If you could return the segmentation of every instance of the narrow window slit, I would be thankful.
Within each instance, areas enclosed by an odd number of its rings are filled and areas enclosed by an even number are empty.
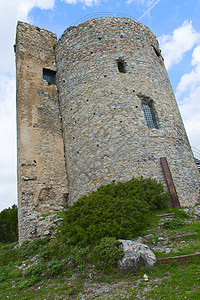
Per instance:
[[[126,65],[124,61],[125,60],[120,59],[117,61],[118,67],[118,69],[120,73],[126,73]]]
[[[159,57],[160,59],[161,55],[160,50],[158,49],[153,45],[152,46],[158,58]]]

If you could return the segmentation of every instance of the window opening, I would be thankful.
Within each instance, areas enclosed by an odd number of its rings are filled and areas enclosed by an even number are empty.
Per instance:
[[[120,59],[121,60],[118,60],[117,64],[118,62],[118,69],[120,73],[126,73],[126,66],[124,61]]]
[[[53,84],[56,85],[56,71],[44,68],[43,69],[43,79],[47,81],[49,85]]]
[[[153,102],[151,101],[143,101],[142,104],[142,106],[144,114],[147,124],[148,128],[152,129],[154,128],[158,129],[159,128],[158,123],[158,121],[155,109],[154,110]]]

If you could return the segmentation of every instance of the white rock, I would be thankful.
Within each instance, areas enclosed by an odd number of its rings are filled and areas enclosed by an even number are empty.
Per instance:
[[[143,275],[144,281],[148,281],[148,276],[145,274]]]
[[[118,261],[118,266],[121,271],[127,272],[133,269],[137,269],[143,262],[146,267],[153,267],[154,263],[156,262],[156,258],[155,255],[150,249],[147,245],[137,242],[129,240],[119,240],[120,242],[120,247],[124,250],[124,254],[123,258]]]

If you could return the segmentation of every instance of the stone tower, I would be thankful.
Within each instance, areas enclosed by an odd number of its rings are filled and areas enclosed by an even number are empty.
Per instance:
[[[57,43],[56,34],[25,23],[18,22],[16,45],[17,79],[18,165],[18,177],[20,241],[36,236],[42,236],[42,225],[38,218],[42,214],[54,212],[61,210],[78,199],[82,195],[96,189],[102,184],[129,180],[134,176],[152,177],[163,183],[167,190],[168,178],[164,174],[160,158],[166,158],[177,197],[182,206],[190,206],[196,203],[199,193],[199,175],[170,83],[156,38],[147,27],[131,19],[111,17],[103,17],[87,21],[77,26],[68,28]]]

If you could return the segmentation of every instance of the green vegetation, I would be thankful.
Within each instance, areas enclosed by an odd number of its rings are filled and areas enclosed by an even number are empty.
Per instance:
[[[164,227],[167,229],[176,229],[184,225],[184,222],[181,218],[177,217],[176,218],[167,220],[164,222]]]
[[[153,213],[168,206],[169,204],[169,194],[164,192],[162,185],[151,179],[134,179],[124,183],[112,183],[105,186],[102,186],[95,191],[86,196],[81,197],[76,203],[67,210],[63,216],[64,220],[60,227],[59,239],[71,244],[84,246],[98,243],[102,238],[107,236],[124,239],[131,239],[139,235],[150,224]]]
[[[117,261],[123,257],[123,251],[121,248],[117,247],[120,243],[119,242],[116,238],[110,237],[104,237],[100,242],[93,250],[91,256],[91,261],[96,265],[98,269],[105,270],[110,270],[110,268],[118,266],[117,265]]]
[[[163,257],[187,254],[197,252],[200,247],[200,221],[177,209],[167,208],[169,199],[168,194],[164,193],[161,185],[150,179],[134,179],[126,183],[111,184],[100,188],[95,192],[81,198],[65,212],[58,213],[65,219],[61,224],[57,233],[54,238],[35,239],[31,242],[26,241],[18,248],[16,242],[11,244],[0,244],[0,299],[80,299],[84,298],[89,299],[114,299],[200,299],[199,280],[200,276],[199,257],[191,258],[186,261],[161,264],[156,263],[153,269],[142,268],[131,272],[127,275],[123,274],[116,268],[117,260],[123,256],[122,250],[118,246],[118,238],[130,238],[142,236],[143,242],[153,248],[157,245],[160,250],[155,252],[157,257]],[[160,220],[156,213],[160,214],[174,212],[175,217],[168,220]],[[143,274],[147,274],[149,281],[144,281]],[[166,248],[171,250],[166,253]]]
[[[4,210],[0,212],[0,243],[10,243],[18,240],[18,225],[17,210],[17,206],[15,205],[14,204],[11,208],[5,209]]]
[[[186,261],[178,262],[174,261],[170,263],[160,264],[156,264],[153,269],[142,268],[132,272],[127,275],[123,274],[116,269],[108,270],[106,267],[106,272],[98,271],[95,272],[92,265],[81,249],[75,251],[73,257],[73,252],[64,259],[44,259],[43,254],[47,245],[51,242],[40,240],[36,240],[31,243],[25,243],[22,245],[25,259],[19,258],[23,256],[19,248],[16,247],[16,243],[0,246],[0,299],[14,299],[18,300],[25,299],[82,299],[82,297],[89,299],[161,299],[166,300],[170,299],[174,300],[179,299],[199,299],[200,295],[200,257],[191,258]],[[97,262],[100,262],[104,255],[101,243],[108,244],[109,239],[117,240],[113,238],[105,238],[99,245],[100,254],[94,250],[93,255],[97,255]],[[76,268],[80,257],[84,263],[84,268]],[[145,282],[143,278],[146,273],[150,281]],[[36,245],[40,246],[40,254],[37,250]],[[188,243],[188,250],[191,244],[191,239]],[[196,220],[194,228],[199,224]],[[198,241],[200,246],[200,238],[198,235]],[[30,256],[27,255],[28,251],[31,252]],[[165,231],[169,233],[169,230],[163,229]],[[176,232],[179,235],[181,231]],[[110,256],[106,255],[106,259]],[[160,228],[157,234],[159,235]],[[111,249],[113,245],[111,242]]]

